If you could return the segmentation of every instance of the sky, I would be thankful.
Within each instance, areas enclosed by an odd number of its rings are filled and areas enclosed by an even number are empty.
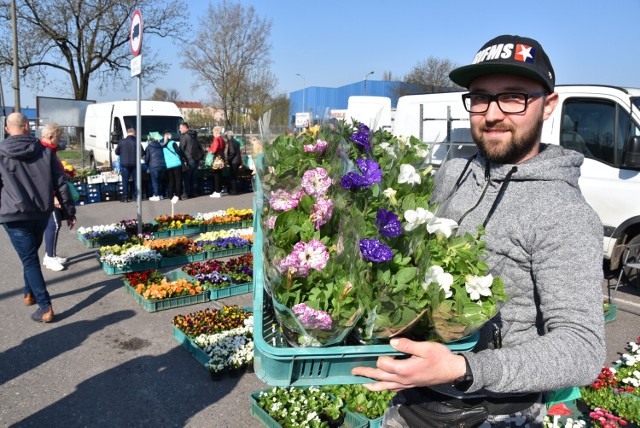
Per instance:
[[[480,2],[476,0],[397,0],[393,2],[378,0],[328,0],[313,2],[286,0],[239,0],[245,7],[254,6],[259,17],[271,20],[271,69],[277,80],[277,93],[288,94],[306,87],[337,87],[363,80],[368,73],[373,71],[368,80],[381,80],[385,72],[390,72],[395,80],[400,80],[418,64],[431,56],[450,60],[459,65],[467,65],[485,42],[500,34],[515,34],[536,39],[543,45],[555,69],[557,84],[584,83],[640,87],[640,36],[637,29],[640,16],[640,0],[538,0],[529,2],[502,0]],[[150,97],[156,87],[177,90],[180,101],[198,101],[209,103],[211,97],[206,89],[192,90],[194,77],[190,71],[181,69],[179,58],[179,47],[169,40],[150,35],[142,40],[156,52],[161,51],[173,60],[167,74],[152,85],[142,81],[142,99]],[[21,90],[21,107],[35,107],[35,95],[68,98],[71,94],[60,92],[61,85],[52,85],[37,94],[23,86]],[[104,101],[136,98],[136,86],[133,77],[129,90],[100,94],[94,89],[89,90],[89,99]],[[195,35],[211,1],[186,0]],[[10,82],[3,78],[2,82],[6,105],[13,105],[13,93]]]

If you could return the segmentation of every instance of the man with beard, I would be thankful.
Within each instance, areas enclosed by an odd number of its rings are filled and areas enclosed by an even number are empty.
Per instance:
[[[479,341],[472,352],[456,355],[439,343],[392,339],[391,346],[412,356],[408,359],[379,358],[376,368],[356,367],[352,373],[378,380],[366,387],[375,391],[390,389],[400,391],[385,414],[384,427],[475,426],[492,427],[541,426],[549,391],[589,384],[598,376],[606,355],[601,291],[602,271],[602,224],[582,196],[577,183],[584,155],[541,142],[543,121],[551,115],[559,99],[554,91],[555,75],[549,59],[537,40],[517,36],[503,35],[492,39],[479,50],[471,64],[454,70],[449,74],[452,81],[470,90],[461,98],[470,116],[472,135],[479,152],[470,159],[452,159],[437,172],[433,201],[440,207],[437,215],[458,221],[458,235],[484,227],[488,263],[492,274],[502,277],[509,299],[498,315],[481,328]]]

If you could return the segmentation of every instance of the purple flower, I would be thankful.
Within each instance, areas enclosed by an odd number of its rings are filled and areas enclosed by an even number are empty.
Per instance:
[[[398,236],[402,233],[402,226],[397,215],[390,211],[384,209],[380,209],[377,214],[376,219],[376,225],[381,235],[388,238],[394,238]]]
[[[367,153],[370,153],[371,150],[369,138],[369,128],[363,124],[359,124],[358,131],[353,134],[350,138],[350,140],[358,145],[362,149]]]
[[[305,152],[317,152],[321,153],[322,152],[327,148],[328,144],[326,141],[318,139],[316,143],[314,145],[308,144],[303,146]]]
[[[382,178],[382,172],[377,162],[367,159],[361,158],[356,161],[356,164],[363,175],[360,175],[354,172],[350,172],[344,175],[341,180],[341,186],[345,189],[358,189],[371,186],[373,184],[381,182]]]
[[[305,329],[315,329],[330,330],[332,327],[332,319],[328,313],[320,310],[316,310],[303,303],[300,303],[292,308],[298,319]]]
[[[377,239],[362,239],[359,243],[359,247],[362,255],[365,259],[373,262],[378,263],[386,262],[391,260],[393,256],[393,252],[388,246],[381,242]]]
[[[293,250],[289,255],[285,257],[279,265],[280,272],[291,272],[296,275],[305,277],[308,276],[310,269],[321,270],[326,266],[329,258],[329,253],[325,245],[317,239],[313,239],[307,243],[302,241],[295,244]]]
[[[291,194],[284,190],[281,189],[274,191],[269,201],[270,206],[275,210],[282,211],[288,211],[296,207],[304,193],[303,192],[299,192],[295,194]]]

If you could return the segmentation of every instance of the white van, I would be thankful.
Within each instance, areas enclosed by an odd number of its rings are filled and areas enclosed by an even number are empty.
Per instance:
[[[610,261],[611,269],[617,269],[624,244],[640,243],[640,89],[598,85],[559,85],[554,89],[559,95],[559,103],[551,117],[544,123],[542,141],[551,144],[558,144],[583,153],[585,157],[579,184],[585,198],[598,214],[604,225],[603,255]],[[472,155],[476,150],[470,135],[468,114],[463,107],[461,96],[462,92],[406,96],[399,99],[392,133],[397,136],[415,136],[426,142],[433,144],[432,162],[437,165],[452,157]]]
[[[393,113],[391,106],[391,99],[387,97],[375,96],[349,96],[348,103],[345,119],[348,124],[354,119],[366,125],[372,130],[382,129],[390,131],[392,127]]]
[[[84,124],[84,138],[85,150],[90,152],[91,164],[96,165],[105,164],[110,167],[115,159],[115,146],[125,135],[128,128],[137,128],[137,101],[116,101],[111,102],[91,104],[87,106]],[[150,131],[162,133],[167,130],[171,132],[174,140],[179,140],[179,125],[183,120],[180,110],[174,103],[155,101],[141,101],[141,129],[139,133],[144,148]]]

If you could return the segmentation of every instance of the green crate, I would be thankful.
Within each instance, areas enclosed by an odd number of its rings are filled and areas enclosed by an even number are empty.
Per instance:
[[[227,287],[221,288],[213,288],[209,289],[210,295],[210,300],[215,300],[243,294],[251,293],[253,290],[253,282],[246,282],[248,283],[237,284],[231,285]]]
[[[122,240],[115,237],[107,237],[93,240],[91,239],[86,239],[82,234],[78,232],[77,235],[78,240],[83,243],[84,246],[88,248],[98,248],[102,246],[121,244]]]
[[[206,252],[202,251],[204,252],[188,255],[184,255],[173,257],[167,258],[163,257],[159,262],[159,267],[163,267],[178,266],[187,264],[191,262],[202,261],[206,259]]]
[[[255,374],[265,383],[272,386],[302,386],[370,383],[372,379],[351,375],[351,369],[360,366],[375,367],[379,356],[404,356],[387,344],[347,346],[313,347],[290,347],[283,337],[272,309],[266,306],[264,284],[264,270],[262,256],[263,235],[258,223],[254,224],[253,268],[254,292],[253,296],[254,312],[254,364]],[[460,352],[472,350],[479,338],[479,332],[466,339],[445,345],[455,352]]]
[[[246,254],[251,252],[251,246],[244,246],[242,247],[227,249],[212,251],[206,251],[206,259],[214,259],[221,258],[238,255]]]
[[[179,229],[168,229],[170,236],[174,237],[181,236],[194,235],[199,234],[206,231],[206,227],[204,226],[192,226],[188,227],[184,227]]]
[[[609,303],[609,310],[605,312],[604,313],[605,323],[609,323],[615,321],[617,317],[618,307],[617,305]]]
[[[134,300],[143,307],[144,310],[148,312],[155,312],[201,303],[205,303],[209,301],[209,293],[206,291],[193,295],[176,297],[159,300],[148,300],[138,293],[134,288],[127,284],[125,284],[125,288],[126,292],[133,296]]]
[[[156,268],[158,268],[158,261],[150,261],[148,262],[140,263],[129,265],[122,267],[110,266],[105,263],[101,263],[103,269],[107,275],[114,275],[127,273],[134,272],[138,272]]]
[[[281,428],[280,424],[268,414],[268,412],[261,408],[258,403],[258,398],[260,391],[255,391],[250,394],[251,408],[251,414],[265,426],[269,428]],[[366,428],[368,425],[367,419],[361,414],[346,411],[345,419],[342,427],[347,428]]]
[[[205,368],[210,359],[209,355],[201,348],[190,338],[183,332],[174,325],[173,328],[173,335],[176,341],[182,345],[196,360],[199,363]]]

